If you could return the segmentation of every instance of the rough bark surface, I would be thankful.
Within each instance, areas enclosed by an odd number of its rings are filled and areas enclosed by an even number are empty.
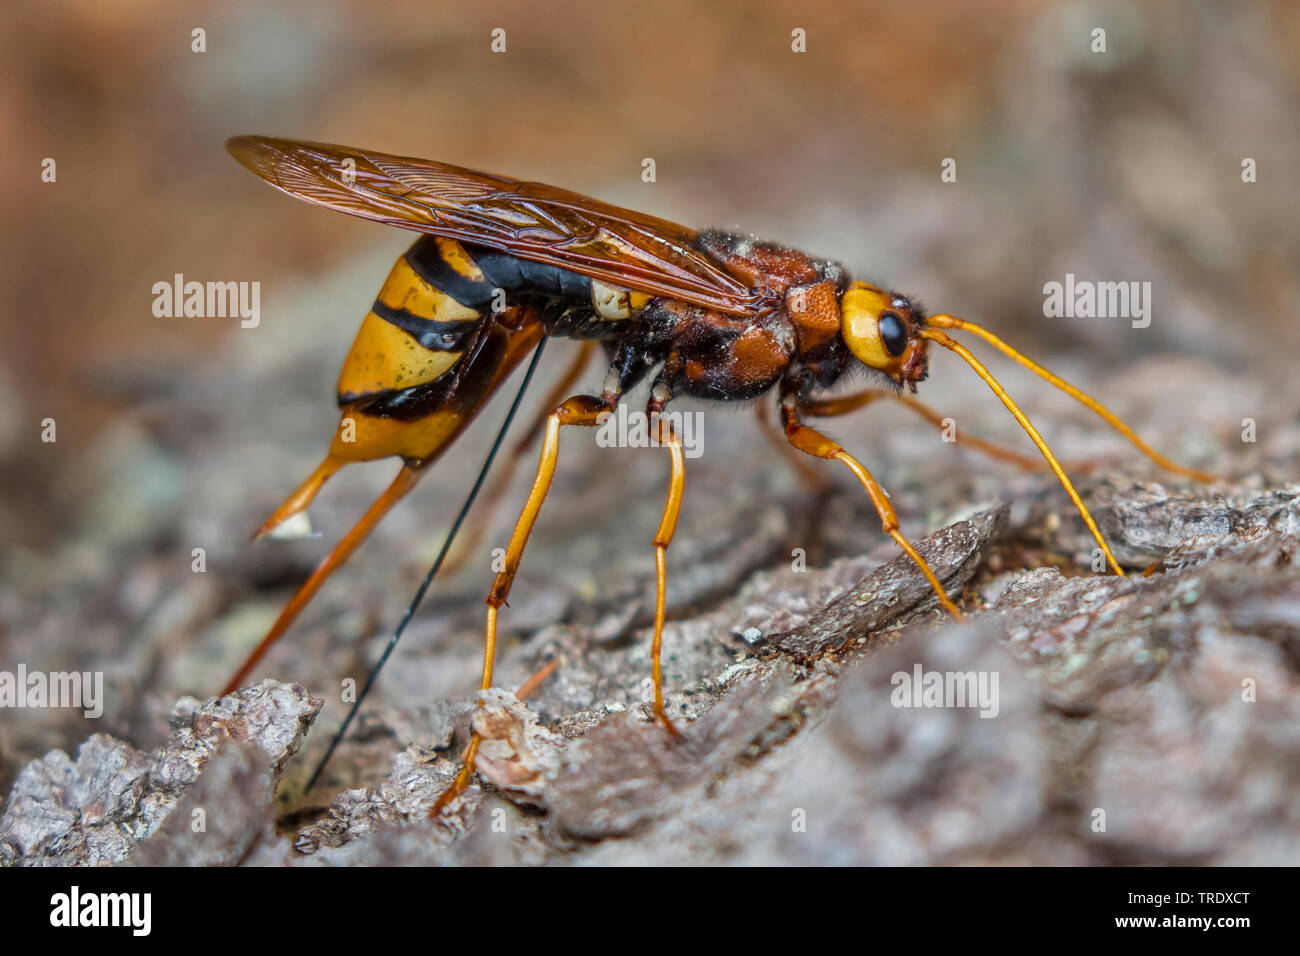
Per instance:
[[[14,305],[0,370],[0,665],[103,673],[103,717],[88,721],[77,708],[5,709],[0,716],[0,861],[8,864],[687,863],[1295,863],[1300,860],[1300,394],[1295,373],[1300,235],[1291,172],[1300,168],[1297,4],[1118,3],[1106,18],[1113,56],[1088,52],[1077,6],[1016,3],[883,5],[867,19],[841,4],[806,5],[814,45],[880,35],[871,56],[773,57],[790,28],[789,5],[661,4],[590,18],[579,36],[565,17],[517,2],[533,53],[494,58],[487,98],[526,118],[505,136],[463,84],[482,70],[486,9],[334,5],[336,40],[251,4],[232,5],[219,50],[194,58],[178,4],[130,4],[131,20],[67,4],[11,32],[13,140],[57,145],[61,181],[10,176],[16,219],[1,266]],[[949,621],[844,468],[821,462],[829,487],[810,492],[741,409],[674,404],[703,415],[703,457],[688,459],[684,508],[671,550],[663,675],[677,740],[648,720],[654,552],[669,467],[662,449],[599,448],[590,433],[564,434],[555,480],[501,621],[496,686],[475,709],[492,557],[524,499],[534,450],[462,571],[439,580],[321,781],[304,793],[310,774],[446,532],[503,412],[499,399],[319,595],[239,695],[211,700],[296,587],[392,477],[393,462],[349,469],[332,479],[311,511],[322,537],[248,545],[248,536],[320,459],[337,423],[332,387],[359,322],[410,236],[299,206],[250,179],[219,148],[231,133],[296,132],[547,180],[691,225],[738,223],[982,324],[1097,397],[1173,460],[1222,476],[1202,486],[1159,472],[1089,412],[974,339],[969,341],[1058,452],[1129,576],[1105,574],[1086,529],[1055,479],[973,453],[968,435],[1035,453],[993,395],[952,354],[935,354],[919,397],[954,422],[957,444],[890,401],[818,425],[868,466],[889,492],[905,531],[955,593],[967,620]],[[147,290],[183,270],[188,278],[264,280],[261,323],[156,317]],[[1066,278],[1150,282],[1147,322],[1049,315],[1043,284]],[[997,710],[895,706],[895,679],[922,670],[998,677]],[[439,822],[426,814],[455,773],[473,721],[486,735],[478,778]],[[549,345],[530,411],[568,358],[559,340]],[[657,188],[641,179],[640,145],[663,159]],[[323,116],[341,55],[358,65]],[[551,663],[554,672],[522,703],[510,693]],[[665,71],[658,50],[681,47],[693,68]],[[958,181],[939,180],[937,159],[958,155]],[[599,391],[604,370],[591,368],[578,391]],[[40,440],[45,417],[58,420],[58,442]],[[607,83],[631,70],[654,84]]]
[[[0,822],[0,849],[7,864],[242,863],[252,864],[657,862],[662,863],[1286,863],[1300,857],[1300,675],[1299,500],[1278,490],[1207,495],[1113,482],[1099,485],[1090,498],[1115,549],[1129,562],[1158,561],[1154,573],[1117,578],[1055,567],[991,571],[1028,547],[1004,503],[948,525],[921,541],[921,551],[970,612],[964,624],[947,621],[905,557],[856,556],[800,571],[785,567],[748,574],[733,596],[669,624],[665,673],[673,715],[684,734],[675,740],[649,721],[641,679],[648,671],[646,630],[632,610],[616,605],[586,624],[548,624],[507,650],[503,671],[522,676],[558,659],[556,671],[525,704],[503,688],[484,693],[480,709],[466,695],[399,708],[388,693],[356,730],[312,794],[299,793],[310,761],[291,759],[322,708],[302,687],[266,681],[230,698],[180,701],[167,743],[147,754],[100,733],[85,741],[75,761],[57,750],[21,771]],[[935,671],[997,675],[996,710],[898,707],[896,674]],[[471,720],[484,738],[477,782],[435,822],[427,812],[454,775]],[[330,730],[328,724],[311,730],[314,756]],[[206,813],[205,829],[191,827],[196,809]]]

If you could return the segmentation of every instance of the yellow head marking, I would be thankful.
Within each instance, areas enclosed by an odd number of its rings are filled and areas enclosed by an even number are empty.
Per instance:
[[[880,321],[882,314],[889,310],[890,296],[876,287],[855,281],[843,295],[841,301],[841,314],[842,334],[845,342],[856,357],[866,365],[882,370],[888,370],[898,363],[898,356],[890,354],[881,338]]]
[[[853,282],[840,299],[842,338],[855,357],[867,366],[884,372],[900,384],[909,384],[913,387],[926,375],[925,342],[917,337],[917,327],[923,321],[906,298],[862,282]]]

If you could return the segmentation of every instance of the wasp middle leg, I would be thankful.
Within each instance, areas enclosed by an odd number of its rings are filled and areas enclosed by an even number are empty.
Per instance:
[[[567,426],[591,427],[597,425],[600,415],[615,410],[619,395],[607,394],[601,397],[583,395],[573,396],[555,408],[546,419],[543,446],[536,475],[524,507],[511,535],[501,571],[497,573],[487,599],[483,663],[480,692],[491,688],[495,657],[498,611],[506,601],[521,561],[523,552],[550,487],[558,458],[560,428]],[[464,763],[456,778],[437,800],[430,812],[430,816],[437,816],[448,803],[463,792],[473,772],[480,736],[475,732],[465,753]]]
[[[521,562],[523,552],[550,487],[558,458],[560,429],[565,426],[593,427],[599,424],[602,416],[616,409],[619,394],[608,392],[599,398],[592,396],[574,396],[555,408],[546,420],[543,447],[533,486],[512,534],[501,570],[497,575],[487,598],[483,669],[479,691],[488,689],[492,685],[499,608],[505,603]],[[653,714],[673,736],[680,734],[667,716],[663,701],[661,653],[666,604],[666,552],[676,529],[684,490],[684,456],[681,441],[669,423],[658,415],[666,398],[662,390],[655,390],[646,414],[656,417],[658,442],[669,450],[671,458],[670,486],[662,518],[653,542],[656,555],[656,606],[652,648],[652,678],[654,686]],[[454,782],[439,796],[429,815],[435,817],[466,788],[473,773],[481,736],[475,731],[464,754],[464,763]]]

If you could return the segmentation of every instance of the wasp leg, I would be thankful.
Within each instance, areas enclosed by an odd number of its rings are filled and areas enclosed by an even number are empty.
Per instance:
[[[567,426],[591,427],[598,425],[600,417],[617,407],[618,393],[607,393],[601,397],[581,395],[572,397],[553,409],[546,419],[544,441],[534,482],[509,542],[501,571],[497,574],[486,601],[487,607],[485,627],[484,655],[480,691],[491,688],[495,654],[498,610],[505,603],[522,558],[522,554],[550,487],[558,458],[560,428]],[[436,801],[430,812],[430,817],[436,817],[448,803],[463,792],[472,775],[480,737],[475,732],[466,751],[464,764],[453,782]]]
[[[417,483],[423,466],[405,464],[391,484],[326,556],[293,596],[262,640],[227,683],[221,692],[222,696],[235,692],[270,648],[285,632],[331,574],[348,559],[381,520]]]
[[[515,692],[516,699],[522,702],[538,689],[554,672],[558,667],[561,660],[557,657],[549,662],[524,681]],[[461,760],[470,760],[476,754],[480,737],[475,733],[471,742],[462,753]],[[430,813],[430,817],[434,817],[449,800],[450,788],[447,793],[442,794]]]
[[[882,521],[883,528],[909,556],[926,577],[943,607],[955,618],[959,620],[964,616],[948,597],[937,577],[922,557],[900,532],[896,515],[883,488],[860,463],[835,442],[800,421],[794,395],[782,401],[782,420],[789,443],[799,450],[815,457],[842,462],[850,469],[869,495]]]
[[[811,466],[806,456],[797,453],[785,438],[784,434],[774,425],[768,415],[767,402],[761,399],[755,403],[756,415],[761,429],[773,446],[789,463],[812,492],[821,493],[830,487],[831,483],[821,471]]]
[[[684,457],[681,441],[669,423],[660,417],[658,421],[658,442],[669,450],[671,457],[670,485],[661,522],[654,539],[656,567],[656,598],[652,653],[652,676],[654,691],[654,715],[673,736],[680,735],[664,710],[661,662],[662,637],[665,618],[667,584],[666,567],[666,553],[675,531],[684,494]]]
[[[947,427],[947,420],[927,405],[906,395],[899,394],[891,390],[865,390],[846,395],[825,399],[811,400],[801,403],[800,410],[811,417],[832,417],[846,414],[861,408],[880,398],[892,399],[903,404],[941,430]],[[1047,467],[1042,461],[999,446],[975,437],[953,438],[954,443],[964,444],[994,459],[1009,462],[1026,471],[1041,471]],[[1092,466],[1085,463],[1071,463],[1071,467],[1082,470]]]
[[[546,664],[522,683],[515,693],[515,697],[521,701],[525,700],[553,674],[560,662],[560,658],[556,657]]]
[[[595,350],[595,342],[584,339],[576,356],[541,404],[544,412],[537,417],[512,449],[507,459],[499,466],[497,475],[485,495],[479,516],[467,533],[459,539],[443,567],[444,574],[452,574],[464,567],[480,543],[528,450],[545,427],[547,418],[552,410],[562,402],[584,370]]]

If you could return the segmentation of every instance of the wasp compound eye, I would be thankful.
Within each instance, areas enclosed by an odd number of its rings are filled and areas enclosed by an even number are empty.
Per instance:
[[[879,324],[880,338],[889,354],[896,357],[902,355],[907,345],[908,338],[904,320],[894,312],[886,312],[881,317]]]

